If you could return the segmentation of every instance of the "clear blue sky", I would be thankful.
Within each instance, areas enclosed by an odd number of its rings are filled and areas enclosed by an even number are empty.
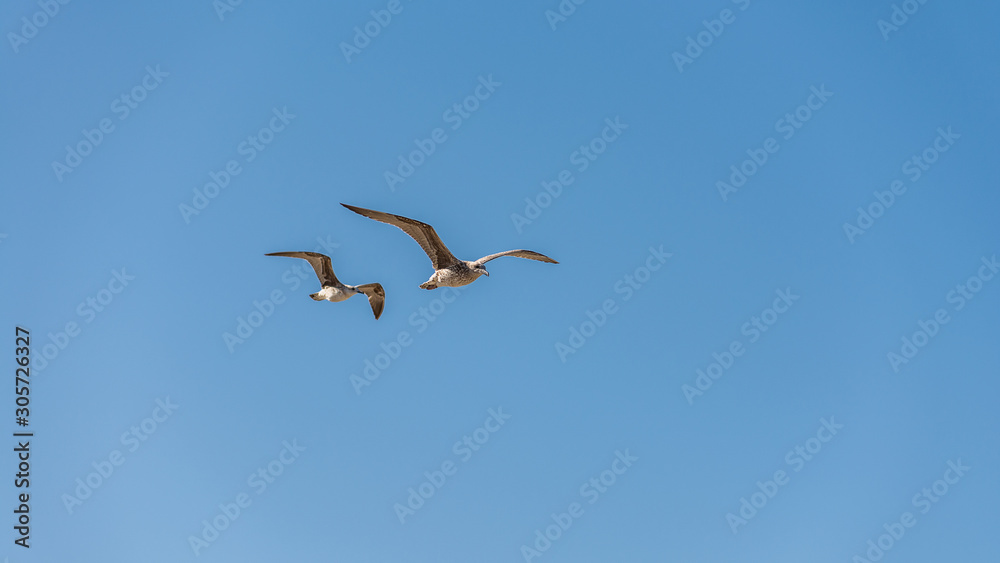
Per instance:
[[[929,1],[892,30],[893,2],[585,2],[560,21],[558,2],[243,3],[219,16],[212,2],[116,4],[16,1],[3,4],[0,248],[7,355],[13,358],[15,325],[31,330],[30,551],[14,544],[15,438],[3,457],[4,550],[10,561],[663,562],[801,562],[898,561],[996,561],[1000,277],[988,265],[1000,251],[997,184],[998,7],[984,3]],[[406,215],[433,224],[456,256],[469,259],[516,247],[544,252],[560,265],[508,258],[489,263],[491,274],[457,293],[419,289],[433,270],[418,246],[401,231],[345,211],[340,202]],[[337,304],[309,300],[320,285],[301,261],[263,255],[293,249],[326,251],[345,283],[381,282],[388,299],[378,322],[360,296]],[[15,394],[7,387],[4,421],[13,433]],[[366,361],[384,366],[377,378],[365,379]]]

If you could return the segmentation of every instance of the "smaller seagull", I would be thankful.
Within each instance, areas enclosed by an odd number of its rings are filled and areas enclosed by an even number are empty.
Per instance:
[[[483,275],[490,276],[484,265],[488,261],[504,256],[513,256],[557,264],[558,262],[540,253],[522,249],[505,251],[485,256],[475,261],[466,261],[458,259],[450,252],[432,226],[406,217],[352,206],[341,203],[344,207],[368,218],[398,227],[415,240],[429,257],[435,270],[429,280],[418,287],[431,290],[441,287],[457,287],[470,284]]]
[[[342,284],[336,277],[332,268],[330,256],[315,252],[279,252],[266,254],[266,256],[278,256],[300,258],[308,261],[315,271],[317,276],[322,284],[322,290],[309,296],[316,301],[326,300],[332,302],[340,302],[360,293],[367,296],[376,320],[381,316],[384,307],[385,293],[381,284],[377,283],[364,284],[356,286]]]

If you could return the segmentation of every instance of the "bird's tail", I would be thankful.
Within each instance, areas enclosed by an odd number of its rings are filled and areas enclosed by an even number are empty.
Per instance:
[[[384,308],[385,294],[383,287],[378,283],[356,285],[356,289],[367,296],[375,318],[378,320],[381,315]]]
[[[310,296],[313,300],[318,301],[325,300],[321,297],[320,297],[318,292],[316,293],[310,294]]]

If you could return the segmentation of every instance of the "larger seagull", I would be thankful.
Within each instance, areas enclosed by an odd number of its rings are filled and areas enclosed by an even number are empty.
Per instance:
[[[326,300],[332,302],[340,302],[360,293],[367,296],[374,315],[377,321],[383,312],[385,296],[384,288],[378,283],[363,284],[358,286],[343,285],[336,277],[332,268],[330,256],[315,252],[278,252],[265,255],[299,258],[308,261],[315,271],[322,285],[322,290],[309,296],[316,301]]]
[[[558,262],[540,253],[522,249],[505,251],[485,256],[475,261],[467,261],[456,258],[447,248],[432,226],[406,217],[357,207],[341,203],[341,205],[354,212],[377,221],[398,227],[415,240],[429,257],[435,270],[428,281],[418,286],[424,289],[431,290],[440,287],[457,287],[470,284],[483,275],[490,276],[484,264],[494,259],[504,256],[515,256],[554,264]]]

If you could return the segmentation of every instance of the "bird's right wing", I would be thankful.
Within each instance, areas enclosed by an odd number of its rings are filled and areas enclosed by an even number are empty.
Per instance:
[[[348,205],[340,204],[348,209],[371,219],[395,226],[413,238],[427,254],[436,270],[449,267],[459,262],[449,250],[437,234],[432,226],[425,223],[401,216]]]
[[[367,296],[375,317],[377,321],[381,315],[384,308],[385,294],[383,287],[378,282],[356,286],[357,290],[362,292]]]
[[[314,252],[279,252],[275,253],[266,254],[266,256],[278,256],[300,258],[309,262],[323,286],[330,286],[339,287],[341,284],[335,275],[332,266],[330,257],[320,253]]]

